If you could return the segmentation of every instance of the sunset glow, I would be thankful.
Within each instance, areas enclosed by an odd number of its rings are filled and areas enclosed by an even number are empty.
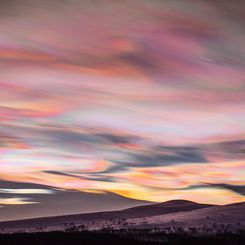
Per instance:
[[[20,0],[11,5],[1,3],[0,28],[0,180],[4,181],[37,184],[47,186],[51,189],[15,188],[0,187],[0,209],[7,205],[22,205],[34,202],[31,197],[36,194],[56,195],[52,188],[100,193],[112,192],[130,198],[158,202],[174,199],[185,199],[203,203],[224,204],[244,201],[245,169],[245,78],[244,27],[238,16],[234,21],[224,15],[231,10],[218,7],[210,1],[194,1],[193,10],[189,12],[191,1],[183,0],[179,6],[175,1],[106,1],[102,4],[91,1],[74,1],[60,3],[56,1],[31,1],[23,6]]]

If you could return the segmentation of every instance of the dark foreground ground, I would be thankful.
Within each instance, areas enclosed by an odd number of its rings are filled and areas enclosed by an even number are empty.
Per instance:
[[[245,245],[245,233],[235,234],[228,233],[224,234],[218,234],[206,236],[205,235],[199,236],[195,236],[188,234],[168,234],[159,232],[155,233],[150,233],[142,231],[140,232],[125,231],[121,232],[112,232],[108,231],[104,232],[90,232],[84,231],[82,232],[54,232],[32,233],[6,234],[0,234],[0,245],[11,245],[15,244],[22,245],[27,245],[31,244],[40,245],[81,245],[79,244],[90,245],[96,244],[101,245],[101,244],[110,245],[110,244],[117,245],[131,245],[156,244],[172,245],[176,244],[197,245]]]

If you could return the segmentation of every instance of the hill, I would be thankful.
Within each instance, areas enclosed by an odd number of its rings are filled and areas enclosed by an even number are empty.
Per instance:
[[[60,216],[41,218],[22,220],[3,222],[0,223],[0,229],[8,230],[25,229],[32,229],[36,227],[44,227],[49,228],[56,229],[60,230],[68,224],[80,224],[96,228],[96,229],[106,222],[114,224],[123,220],[140,219],[149,217],[188,211],[206,208],[213,207],[213,205],[205,204],[199,204],[194,202],[183,200],[174,200],[166,202],[139,206],[118,211],[101,212],[80,214]]]

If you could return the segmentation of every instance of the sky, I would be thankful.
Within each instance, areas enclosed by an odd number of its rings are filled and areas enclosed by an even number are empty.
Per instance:
[[[245,18],[245,2],[237,0],[121,0],[62,0],[58,1],[38,0],[0,0],[0,213],[5,214],[4,219],[8,219],[13,211],[17,215],[23,207],[43,206],[41,216],[55,211],[46,204],[51,198],[54,205],[60,203],[66,204],[66,213],[74,213],[75,207],[67,207],[67,193],[76,193],[84,201],[94,196],[106,198],[105,209],[119,208],[122,199],[130,205],[137,200],[161,202],[173,199],[186,199],[202,203],[223,204],[245,201]],[[100,202],[93,199],[79,211],[101,211]],[[34,212],[20,217],[33,217]],[[116,196],[117,202],[112,202]]]

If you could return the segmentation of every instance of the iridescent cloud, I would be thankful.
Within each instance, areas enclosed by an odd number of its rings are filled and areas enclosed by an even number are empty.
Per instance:
[[[240,190],[245,184],[245,122],[245,89],[244,18],[240,10],[245,6],[241,1],[229,9],[230,1],[195,1],[188,0],[178,1],[105,1],[99,2],[74,0],[53,2],[52,1],[14,1],[1,3],[0,32],[0,180],[39,184],[61,189],[95,192],[107,191],[133,198],[152,201],[162,201],[179,198],[210,203],[226,203],[244,201],[244,192]],[[55,195],[52,190],[12,188],[0,186],[0,196],[10,192],[14,197],[4,197],[0,199],[0,205],[19,204],[33,202],[20,195],[36,193]]]

